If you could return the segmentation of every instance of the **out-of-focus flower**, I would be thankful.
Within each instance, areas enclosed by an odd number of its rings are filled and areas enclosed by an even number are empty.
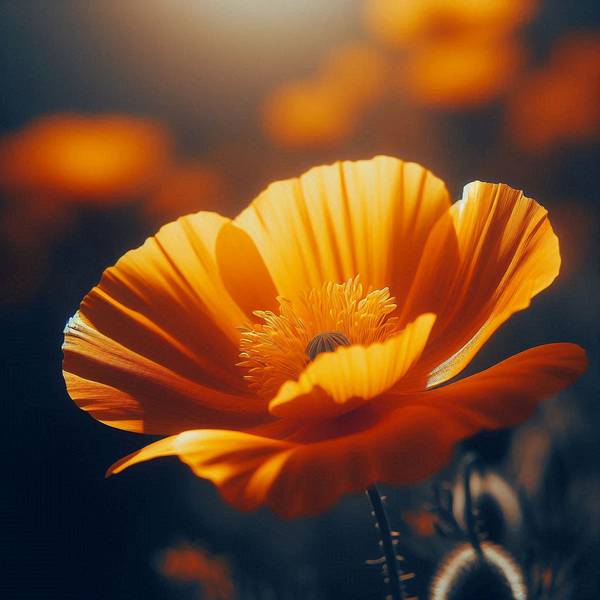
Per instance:
[[[517,89],[508,106],[507,128],[514,141],[525,150],[537,151],[542,148],[558,144],[590,139],[600,136],[600,35],[569,36],[557,45],[547,66],[529,75]]]
[[[244,510],[266,504],[285,517],[312,514],[331,506],[342,494],[366,488],[376,482],[404,484],[425,478],[445,464],[455,443],[483,428],[508,427],[528,417],[542,399],[567,385],[586,368],[585,353],[575,344],[549,344],[524,351],[483,372],[442,386],[462,371],[497,328],[554,280],[560,267],[558,243],[543,207],[507,185],[475,182],[465,187],[463,199],[453,205],[443,182],[423,167],[384,156],[367,161],[343,162],[310,170],[301,177],[272,184],[233,221],[205,211],[171,222],[139,248],[124,255],[85,299],[65,329],[64,374],[70,396],[94,417],[108,425],[138,432],[172,434],[113,465],[111,473],[159,456],[178,455],[197,475],[214,481],[227,501]]]
[[[380,51],[373,45],[366,42],[350,42],[336,47],[325,57],[320,70],[320,78],[338,87],[346,103],[359,107],[370,104],[380,98],[383,93],[388,82],[387,77],[388,66],[386,60]]]
[[[432,536],[435,532],[434,524],[436,523],[436,519],[435,515],[428,511],[421,509],[417,510],[407,510],[402,513],[403,518],[417,535],[422,536]]]
[[[479,557],[473,547],[467,544],[460,545],[446,558],[436,573],[431,588],[430,600],[479,600],[483,598],[487,600],[527,600],[527,591],[522,571],[511,555],[501,547],[484,541],[481,547],[483,556]]]
[[[387,64],[381,53],[373,46],[364,42],[353,42],[339,46],[326,56],[317,75],[312,79],[288,82],[276,88],[267,96],[263,108],[263,125],[270,138],[278,145],[294,148],[324,147],[334,145],[350,135],[355,128],[362,111],[382,95],[386,84]]]
[[[214,556],[201,547],[187,543],[183,543],[166,550],[161,559],[159,565],[160,572],[166,577],[175,580],[196,583],[200,589],[202,600],[232,600],[236,594],[228,564],[222,557]]]
[[[535,2],[527,0],[411,0],[400,2],[392,0],[372,0],[366,3],[366,20],[368,28],[379,38],[401,48],[404,52],[399,57],[399,84],[401,91],[407,93],[417,102],[438,107],[461,108],[487,103],[509,88],[521,70],[524,53],[521,45],[514,36],[515,29],[532,16]]]
[[[11,195],[48,197],[58,202],[117,202],[136,197],[148,191],[162,174],[171,157],[171,139],[165,130],[153,121],[121,115],[77,115],[65,114],[43,117],[31,123],[22,130],[4,139],[0,147],[0,185]]]
[[[354,106],[346,100],[340,87],[329,81],[307,80],[290,82],[274,89],[266,99],[263,108],[263,125],[270,138],[278,145],[295,148],[302,147],[310,148],[333,145],[348,136],[353,129],[356,122],[356,112]]]
[[[208,211],[227,212],[226,187],[225,182],[217,170],[207,163],[197,160],[175,165],[164,177],[157,188],[144,204],[145,213],[153,222],[163,222],[176,218],[181,215],[203,210]]]
[[[399,85],[417,102],[433,106],[460,108],[487,103],[498,96],[514,82],[520,71],[524,54],[521,46],[515,39],[503,39],[494,41],[473,37],[463,37],[455,39],[447,39],[425,45],[407,57],[401,66]]]
[[[504,35],[510,32],[531,18],[537,3],[533,0],[367,0],[365,4],[365,23],[370,32],[380,40],[391,45],[401,47],[459,37],[465,34],[470,37],[477,36],[482,40]]]

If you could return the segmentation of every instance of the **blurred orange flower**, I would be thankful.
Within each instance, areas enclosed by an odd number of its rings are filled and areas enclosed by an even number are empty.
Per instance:
[[[177,455],[199,476],[214,481],[227,501],[244,510],[266,505],[285,517],[313,514],[332,505],[342,494],[363,489],[376,482],[403,484],[425,478],[446,462],[455,442],[483,428],[509,427],[528,417],[541,399],[563,388],[585,369],[586,359],[581,347],[564,343],[544,345],[522,352],[483,372],[446,384],[463,370],[497,328],[554,280],[561,266],[557,240],[543,207],[507,185],[475,182],[465,187],[463,199],[453,205],[443,182],[423,167],[384,156],[367,161],[347,162],[312,169],[299,178],[273,183],[233,220],[202,211],[166,225],[138,249],[126,253],[87,296],[65,329],[64,374],[69,394],[80,407],[105,424],[131,431],[174,435],[150,445],[113,465],[111,473],[159,456]]]
[[[377,38],[405,50],[401,58],[399,84],[402,91],[410,94],[414,100],[424,104],[443,107],[462,108],[491,101],[511,85],[522,68],[524,54],[523,48],[513,35],[516,29],[532,16],[536,3],[532,0],[412,0],[400,2],[393,0],[372,0],[366,3],[365,17],[367,26]]]
[[[404,46],[465,35],[471,36],[477,35],[483,40],[508,33],[529,20],[533,14],[537,3],[536,0],[402,0],[366,0],[365,5],[365,22],[369,31],[380,40],[394,46]]]
[[[385,89],[387,66],[385,59],[373,46],[363,42],[352,42],[339,46],[326,56],[317,76],[312,79],[288,82],[272,90],[265,100],[263,108],[263,126],[270,138],[279,145],[294,148],[310,148],[331,146],[349,136],[355,128],[360,116],[360,112],[380,97]]]
[[[327,81],[315,81],[307,80],[288,82],[274,89],[266,98],[263,108],[263,126],[270,138],[279,145],[293,148],[304,147],[312,148],[331,145],[347,137],[354,127],[356,120],[354,107],[346,101],[340,88]]]
[[[164,554],[159,565],[160,570],[163,575],[171,579],[198,584],[201,591],[201,598],[208,600],[233,600],[235,591],[230,571],[227,562],[222,558],[213,556],[203,548],[187,543],[183,543],[177,546],[168,549]]]
[[[340,45],[333,49],[325,58],[320,68],[320,77],[338,87],[346,102],[359,108],[376,100],[383,94],[387,83],[387,73],[388,67],[386,59],[378,49],[369,43],[356,41]]]
[[[406,59],[402,67],[399,83],[416,101],[433,106],[462,107],[481,104],[491,101],[503,92],[516,80],[523,62],[523,49],[516,40],[506,39],[495,41],[481,39],[477,37],[467,37],[456,39],[450,39],[426,45]]]
[[[547,66],[528,76],[515,93],[508,108],[507,126],[512,138],[523,149],[535,151],[545,147],[560,143],[594,138],[600,136],[600,36],[595,35],[566,37],[557,45]]]
[[[31,123],[22,130],[4,139],[0,146],[0,185],[12,194],[41,195],[65,202],[90,201],[114,202],[134,197],[147,191],[161,174],[170,160],[171,138],[161,126],[149,120],[117,115],[94,115],[88,116],[65,114],[43,117]]]
[[[420,536],[430,536],[434,535],[435,531],[436,516],[432,513],[422,509],[417,510],[410,510],[404,511],[402,515],[404,519],[415,533]]]

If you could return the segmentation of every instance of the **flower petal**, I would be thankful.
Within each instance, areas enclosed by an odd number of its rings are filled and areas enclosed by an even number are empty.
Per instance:
[[[456,442],[484,428],[506,427],[526,418],[543,398],[567,385],[585,368],[585,353],[574,344],[551,344],[523,352],[481,373],[445,387],[410,397],[399,407],[397,397],[392,399],[397,405],[392,410],[371,404],[329,422],[305,427],[308,434],[290,435],[289,423],[278,421],[279,433],[272,426],[270,436],[226,431],[190,431],[155,443],[116,463],[108,472],[117,473],[134,464],[160,456],[177,455],[199,476],[214,481],[227,501],[240,509],[249,510],[265,504],[282,516],[293,517],[317,513],[335,503],[342,494],[362,490],[374,483],[409,484],[429,476],[446,462]],[[309,438],[314,429],[323,427],[313,442]]]
[[[197,476],[208,479],[216,485],[227,502],[242,510],[254,510],[265,503],[282,516],[293,517],[315,514],[335,503],[342,494],[363,490],[374,482],[389,479],[385,474],[393,471],[397,483],[409,483],[426,477],[444,464],[456,437],[464,433],[463,429],[455,431],[445,421],[442,413],[427,407],[409,406],[389,419],[382,419],[376,427],[359,433],[321,442],[304,444],[239,432],[212,430],[189,431],[154,443],[119,461],[109,469],[108,474],[116,474],[133,465],[162,456],[176,455],[192,469]]]
[[[381,394],[393,386],[419,358],[435,321],[435,315],[426,314],[419,317],[402,331],[384,342],[364,346],[356,345],[337,348],[335,352],[322,353],[306,367],[297,381],[288,381],[282,385],[277,395],[269,404],[270,412],[279,417],[303,419],[332,417],[350,411]]]
[[[469,425],[473,430],[509,427],[521,422],[531,415],[540,401],[559,391],[568,385],[584,372],[587,366],[586,352],[579,346],[571,343],[556,343],[535,347],[515,355],[484,371],[442,387],[424,392],[419,397],[418,402],[451,413]]]
[[[86,322],[78,313],[70,320],[67,327],[64,346],[64,376],[70,396],[79,406],[98,420],[111,426],[137,432],[162,434],[177,433],[193,427],[217,427],[228,428],[249,427],[269,420],[266,403],[258,398],[229,393],[199,383],[200,375],[192,379],[127,347],[104,335]]]
[[[266,310],[277,311],[278,307],[277,298],[278,293],[262,259],[253,241],[245,231],[231,222],[227,222],[220,229],[216,242],[216,255],[222,279],[226,288],[241,309],[249,316],[256,310]]]
[[[426,311],[435,312],[438,317],[419,368],[431,370],[429,386],[439,384],[458,374],[499,326],[514,313],[527,307],[534,296],[548,286],[558,274],[560,263],[558,241],[552,229],[545,209],[519,191],[502,184],[475,182],[466,186],[462,200],[453,205],[448,215],[437,223],[425,248],[414,283],[402,311],[401,322],[406,322]]]
[[[443,182],[421,166],[385,156],[380,156],[368,161],[342,162],[312,169],[300,177],[272,184],[262,193],[236,218],[235,223],[247,231],[254,241],[270,272],[280,295],[292,300],[298,291],[321,287],[326,281],[343,282],[359,274],[366,287],[380,288],[390,286],[397,297],[408,289],[415,273],[422,249],[433,225],[450,207],[450,198]]]
[[[218,264],[215,256],[217,236],[229,220],[212,213],[198,213],[168,224],[139,248],[124,255],[115,266],[106,270],[100,283],[83,300],[79,313],[68,323],[65,333],[63,368],[68,389],[75,401],[97,418],[114,426],[155,433],[179,432],[194,426],[217,426],[226,428],[252,424],[266,418],[266,403],[251,396],[237,367],[239,333],[235,326],[247,322],[247,316],[227,291],[221,276],[225,263]]]

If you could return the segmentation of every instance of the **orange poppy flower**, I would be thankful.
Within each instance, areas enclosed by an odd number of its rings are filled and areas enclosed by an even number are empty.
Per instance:
[[[132,431],[173,435],[146,447],[113,465],[110,474],[158,456],[178,455],[199,476],[213,481],[227,501],[243,510],[267,505],[284,517],[313,514],[332,505],[342,494],[363,489],[376,482],[406,484],[426,477],[445,464],[455,443],[481,429],[512,426],[528,417],[541,399],[563,388],[585,369],[585,352],[575,344],[550,344],[530,349],[480,373],[449,384],[511,313],[521,310],[559,274],[559,245],[543,207],[507,185],[476,182],[466,186],[463,199],[453,205],[443,182],[423,167],[384,156],[367,161],[347,162],[312,169],[299,178],[272,184],[232,221],[214,213],[199,212],[169,224],[106,271],[65,329],[64,374],[70,395],[80,407],[105,424]]]

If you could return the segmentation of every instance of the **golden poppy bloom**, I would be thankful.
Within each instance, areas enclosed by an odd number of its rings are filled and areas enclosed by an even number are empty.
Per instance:
[[[530,415],[540,400],[566,386],[586,368],[584,350],[573,344],[549,344],[524,351],[483,372],[449,384],[511,313],[521,310],[559,274],[559,245],[543,207],[505,184],[469,183],[462,199],[453,205],[443,182],[425,168],[386,156],[367,161],[344,162],[312,169],[299,178],[273,183],[233,220],[204,211],[172,222],[109,268],[65,328],[64,374],[70,395],[80,407],[105,424],[136,432],[171,435],[125,458],[110,469],[111,474],[158,456],[178,455],[198,476],[211,480],[228,502],[244,510],[267,505],[284,517],[313,514],[332,505],[342,494],[363,489],[376,482],[406,484],[426,477],[445,464],[455,443],[481,429],[512,426]]]
[[[16,193],[42,195],[67,201],[119,201],[147,191],[156,181],[171,159],[171,138],[161,126],[149,120],[120,115],[84,115],[58,114],[40,118],[0,143],[0,185]]]

